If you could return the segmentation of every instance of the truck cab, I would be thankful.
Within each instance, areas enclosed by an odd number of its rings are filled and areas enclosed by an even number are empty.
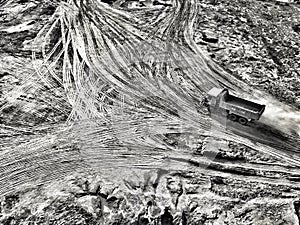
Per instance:
[[[213,87],[207,94],[207,105],[210,112],[211,113],[220,115],[225,116],[229,119],[233,121],[237,121],[245,126],[249,121],[259,120],[265,109],[265,105],[263,105],[241,98],[234,96],[229,93],[228,89],[224,88],[219,88]]]

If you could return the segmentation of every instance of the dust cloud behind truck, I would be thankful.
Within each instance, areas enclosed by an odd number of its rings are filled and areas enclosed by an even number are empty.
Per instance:
[[[207,94],[207,105],[211,114],[226,116],[230,120],[237,121],[241,124],[246,125],[249,121],[259,120],[265,109],[265,105],[258,104],[254,102],[243,99],[229,94],[228,89],[224,88],[219,88],[213,87]]]

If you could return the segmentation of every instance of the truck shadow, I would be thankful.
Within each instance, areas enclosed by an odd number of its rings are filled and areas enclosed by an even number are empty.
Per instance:
[[[281,131],[280,130],[258,121],[249,122],[245,125],[240,124],[236,121],[232,121],[221,115],[211,115],[212,119],[225,126],[225,129],[230,131],[237,135],[244,137],[249,139],[255,143],[261,143],[280,150],[284,149],[288,151],[296,152],[300,152],[299,145],[300,147],[300,142],[299,137],[288,134]]]

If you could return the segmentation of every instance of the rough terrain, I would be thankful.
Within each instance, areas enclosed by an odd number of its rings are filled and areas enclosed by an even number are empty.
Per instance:
[[[33,1],[15,1],[5,0],[0,2],[0,172],[0,224],[164,224],[299,224],[300,208],[299,190],[300,166],[299,144],[300,124],[299,78],[300,10],[298,3],[284,4],[273,1],[202,1],[198,0],[150,1],[118,1],[74,0],[66,2]],[[201,103],[206,92],[214,86],[227,87],[237,95],[266,104],[267,108],[262,120],[246,127],[221,119],[211,118]]]

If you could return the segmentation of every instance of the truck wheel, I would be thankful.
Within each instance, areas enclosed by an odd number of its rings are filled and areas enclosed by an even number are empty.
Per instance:
[[[242,117],[241,116],[238,120],[239,123],[243,125],[246,125],[248,121],[246,118]]]
[[[237,120],[237,116],[233,114],[229,114],[228,117],[229,120],[236,121]]]

